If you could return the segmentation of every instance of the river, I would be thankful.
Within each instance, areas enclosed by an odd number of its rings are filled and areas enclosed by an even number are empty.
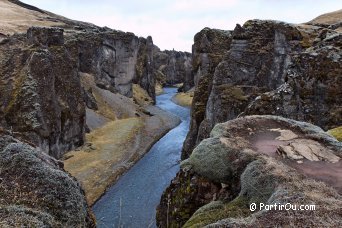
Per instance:
[[[176,115],[181,119],[181,123],[175,128],[170,131],[156,143],[146,155],[140,160],[111,187],[106,193],[92,208],[97,220],[97,224],[99,228],[118,227],[156,227],[155,218],[156,208],[159,203],[161,195],[179,170],[179,164],[182,146],[189,128],[190,117],[190,113],[189,109],[174,104],[171,99],[177,92],[177,88],[164,88],[165,93],[156,97],[156,105],[162,109]]]

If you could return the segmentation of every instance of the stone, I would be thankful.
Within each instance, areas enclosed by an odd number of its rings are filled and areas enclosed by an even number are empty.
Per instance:
[[[265,116],[259,115],[239,118],[216,125],[212,131],[209,138],[202,141],[193,151],[189,158],[182,162],[182,169],[178,174],[174,182],[179,184],[170,186],[164,193],[161,202],[163,206],[166,193],[171,201],[168,206],[172,210],[172,218],[180,218],[185,211],[185,205],[191,206],[192,215],[185,224],[178,224],[185,227],[224,226],[229,226],[234,219],[241,218],[240,226],[244,222],[250,226],[257,224],[270,224],[269,218],[277,217],[270,223],[285,225],[292,221],[292,216],[287,216],[288,210],[277,211],[275,216],[274,211],[258,210],[254,213],[249,210],[249,205],[253,203],[260,204],[285,204],[289,202],[293,204],[313,204],[317,205],[329,203],[330,207],[316,207],[315,217],[306,211],[295,211],[299,217],[314,221],[319,223],[323,222],[331,225],[339,223],[339,218],[328,220],[324,219],[326,214],[333,215],[337,213],[341,204],[340,195],[342,187],[339,183],[341,168],[342,144],[319,128],[314,125],[277,116]],[[185,194],[177,194],[187,189],[187,185],[192,184],[191,189],[197,189],[201,184],[192,180],[204,178],[207,184],[212,183],[219,188],[204,192],[211,197],[211,201],[206,203],[199,197],[187,198]],[[258,140],[273,141],[282,143],[276,144],[266,153],[256,146]],[[191,180],[187,182],[179,176],[191,172]],[[284,157],[278,154],[279,149],[288,154]],[[202,205],[197,211],[192,210],[197,206]],[[165,214],[165,210],[160,209],[159,214]],[[163,219],[157,224],[164,224]],[[296,224],[301,224],[301,222],[296,220]],[[160,220],[164,217],[156,217]]]
[[[187,88],[195,87],[194,95],[191,110],[192,108],[191,116],[190,129],[183,146],[182,153],[182,159],[186,159],[190,154],[192,150],[198,143],[200,141],[208,136],[204,132],[199,130],[200,124],[204,121],[207,104],[211,89],[214,72],[216,67],[223,59],[225,54],[229,50],[232,38],[232,33],[229,31],[205,28],[195,35],[192,56],[192,78],[184,83],[184,87]],[[204,130],[205,121],[202,126]]]
[[[47,46],[56,45],[60,46],[64,44],[64,38],[63,34],[64,30],[60,28],[42,27],[32,27],[28,29],[27,34],[28,42],[32,44],[41,45]]]
[[[336,129],[330,133],[338,137],[338,128],[342,117],[341,108],[341,30],[339,26],[341,19],[341,10],[319,17],[308,23],[295,25],[277,21],[263,20],[249,20],[242,25],[237,25],[233,31],[213,30],[206,28],[195,35],[192,56],[193,79],[186,83],[196,85],[191,110],[190,128],[182,149],[182,160],[186,165],[172,182],[180,184],[170,186],[163,194],[159,211],[158,224],[165,225],[166,211],[165,197],[178,200],[166,205],[173,210],[171,217],[183,221],[193,214],[186,223],[171,224],[175,226],[192,227],[239,227],[304,225],[337,227],[342,225],[337,212],[341,206],[340,193],[342,187],[339,183],[341,168],[341,144],[329,136],[322,130]],[[185,179],[179,176],[192,172],[191,186],[195,189],[201,184],[192,179],[204,178],[211,183],[219,183],[228,193],[214,199],[220,202],[218,207],[205,204],[203,198],[194,196],[189,198],[184,194],[177,194],[186,190]],[[267,203],[286,203],[290,200],[296,204],[310,203],[323,204],[330,203],[328,207],[320,208],[320,212],[314,215],[310,212],[296,212],[295,219],[293,213],[262,211],[252,214],[249,209],[249,205],[252,201]],[[259,114],[276,115],[279,117],[250,116]],[[241,146],[236,154],[237,144],[246,145],[246,140],[250,146]],[[195,212],[194,208],[201,204],[206,205]],[[227,121],[229,126],[220,123]],[[216,190],[210,194],[217,194]],[[185,207],[192,208],[186,211]]]
[[[80,185],[71,175],[64,171],[62,163],[47,155],[36,148],[11,136],[7,135],[2,132],[0,138],[0,168],[1,182],[0,189],[1,193],[0,204],[0,218],[2,226],[10,226],[19,227],[24,224],[28,226],[37,227],[43,227],[47,226],[56,227],[74,227],[78,226],[85,227],[95,227],[95,220],[88,206],[82,189]]]
[[[161,51],[158,47],[154,46],[153,55],[154,65],[156,76],[161,85],[166,86],[170,86],[182,83],[185,85],[184,89],[187,90],[191,89],[192,85],[186,85],[186,80],[190,80],[192,76],[192,67],[191,63],[192,57],[191,53],[172,50],[167,50]]]

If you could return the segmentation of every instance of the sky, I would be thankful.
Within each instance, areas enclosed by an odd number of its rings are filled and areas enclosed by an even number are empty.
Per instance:
[[[205,27],[227,30],[233,30],[237,23],[241,24],[250,19],[270,19],[284,21],[291,23],[300,23],[309,21],[319,15],[336,10],[342,9],[342,0],[101,0],[101,1],[89,0],[21,0],[24,2],[36,6],[40,8],[72,19],[83,21],[90,22],[99,26],[106,26],[118,30],[132,32],[139,36],[147,37],[151,35],[155,44],[161,49],[184,51],[191,52],[191,47],[193,43],[193,38],[195,34]]]

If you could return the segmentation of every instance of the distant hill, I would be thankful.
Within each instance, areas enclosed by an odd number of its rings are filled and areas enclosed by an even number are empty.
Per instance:
[[[338,23],[342,23],[342,9],[328,13],[323,14],[319,16],[308,22],[308,23],[313,24],[323,24],[330,25]]]

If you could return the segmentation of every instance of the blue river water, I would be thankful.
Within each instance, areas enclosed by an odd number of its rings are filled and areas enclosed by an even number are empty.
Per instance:
[[[172,96],[177,92],[177,88],[164,88],[165,93],[156,97],[156,105],[162,109],[176,115],[181,119],[181,123],[175,128],[170,131],[156,143],[146,155],[140,160],[111,187],[107,192],[92,208],[97,220],[97,226],[100,228],[117,227],[156,227],[155,218],[156,212],[156,208],[159,203],[161,195],[179,170],[179,164],[182,146],[189,128],[190,114],[189,109],[174,104],[171,100]]]

